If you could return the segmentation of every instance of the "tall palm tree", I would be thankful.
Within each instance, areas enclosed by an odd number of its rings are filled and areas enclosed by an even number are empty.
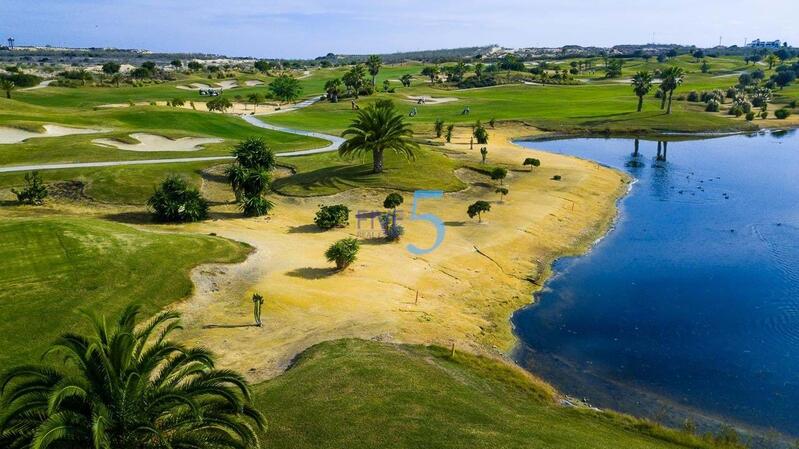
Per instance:
[[[637,112],[641,112],[643,104],[643,97],[648,94],[652,87],[652,82],[653,78],[650,72],[646,71],[641,71],[632,76],[631,82],[635,95],[638,96],[638,101]]]
[[[9,80],[3,79],[4,80],[0,80],[0,89],[4,90],[6,93],[6,97],[7,99],[11,99],[11,92],[15,87],[15,83]]]
[[[180,327],[177,312],[163,312],[148,322],[138,323],[139,306],[129,306],[111,326],[102,318],[94,318],[92,335],[63,334],[45,354],[56,352],[63,356],[55,366],[30,365],[13,368],[0,377],[3,415],[0,419],[0,447],[11,449],[91,448],[96,449],[150,449],[173,448],[243,449],[260,447],[256,431],[264,427],[265,419],[250,403],[249,386],[242,376],[232,371],[215,369],[213,356],[203,348],[188,348],[167,338]]]
[[[366,65],[370,74],[372,77],[372,83],[373,87],[376,87],[376,76],[378,75],[379,71],[382,66],[382,59],[377,55],[370,55],[367,60]]]
[[[404,122],[404,117],[396,109],[390,100],[381,100],[359,111],[357,117],[342,135],[348,139],[339,147],[339,154],[343,156],[371,152],[373,157],[373,173],[383,173],[383,158],[385,150],[391,150],[412,159],[416,158],[413,151],[420,147],[412,140],[413,132],[408,124]]]
[[[668,103],[667,114],[671,114],[672,98],[674,92],[683,82],[685,77],[683,68],[676,66],[671,66],[662,71],[661,76],[662,81],[660,88],[663,93],[663,101],[661,104],[661,109],[663,109],[664,103],[666,100],[666,94],[668,94]]]

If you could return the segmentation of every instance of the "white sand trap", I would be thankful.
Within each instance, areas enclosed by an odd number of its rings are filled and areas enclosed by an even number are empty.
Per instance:
[[[104,132],[102,130],[83,128],[74,128],[57,125],[48,124],[43,126],[45,130],[44,132],[33,132],[17,128],[5,127],[0,127],[0,144],[13,144],[22,142],[32,138],[53,137],[57,137],[82,134],[90,134]]]
[[[186,90],[188,90],[211,89],[212,87],[206,84],[200,83],[192,83],[188,86],[182,85],[175,86],[179,89]]]
[[[223,89],[232,89],[238,87],[237,81],[235,80],[223,80],[216,83],[216,84]]]
[[[437,98],[426,96],[407,96],[408,100],[415,103],[419,101],[419,100],[424,98],[425,104],[439,104],[451,102],[458,101],[458,98],[452,97],[441,97]]]
[[[129,135],[139,142],[135,144],[125,143],[111,139],[96,139],[91,142],[101,146],[112,147],[122,150],[128,151],[151,152],[171,152],[194,151],[201,150],[203,145],[222,142],[224,139],[214,138],[187,137],[176,139],[171,139],[158,135],[142,133],[134,133]]]
[[[258,80],[249,80],[245,81],[246,86],[251,87],[252,87],[265,84],[262,81]]]

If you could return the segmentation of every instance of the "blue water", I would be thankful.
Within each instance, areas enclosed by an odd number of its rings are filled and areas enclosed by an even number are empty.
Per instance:
[[[516,313],[512,319],[522,343],[519,360],[573,397],[586,398],[594,404],[635,412],[651,398],[662,398],[705,415],[760,428],[773,428],[784,433],[799,435],[799,132],[788,132],[668,143],[665,161],[657,159],[657,142],[640,140],[639,155],[635,158],[633,139],[573,139],[520,143],[526,146],[586,158],[629,172],[638,180],[621,203],[617,226],[587,256],[558,261],[555,275],[538,297],[537,303]]]

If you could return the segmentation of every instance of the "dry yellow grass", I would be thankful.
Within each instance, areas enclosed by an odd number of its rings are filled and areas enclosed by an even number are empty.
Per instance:
[[[466,169],[458,173],[472,186],[465,190],[421,203],[419,213],[433,212],[447,222],[445,242],[431,254],[415,257],[404,248],[410,241],[423,248],[433,242],[434,230],[429,223],[402,220],[407,232],[402,243],[385,243],[379,240],[364,240],[357,262],[344,272],[334,273],[322,255],[328,246],[340,238],[357,235],[355,218],[347,228],[318,233],[312,222],[318,204],[345,203],[352,210],[379,210],[387,191],[359,189],[324,198],[277,198],[275,213],[272,218],[215,220],[184,227],[189,231],[215,234],[248,243],[258,250],[245,263],[233,266],[204,266],[192,273],[197,287],[192,298],[176,306],[186,317],[185,339],[208,347],[219,355],[221,365],[245,372],[253,382],[273,377],[283,371],[297,353],[321,341],[350,337],[409,343],[448,345],[453,342],[462,350],[503,355],[515,344],[509,321],[510,314],[527,303],[548,272],[551,261],[557,257],[583,251],[606,230],[615,215],[615,201],[628,189],[626,175],[585,160],[524,149],[510,143],[511,136],[535,134],[535,130],[517,127],[492,130],[488,161],[511,169],[505,184],[511,192],[501,204],[488,178]],[[448,147],[471,161],[479,161],[479,151],[470,149],[465,128]],[[250,295],[256,291],[265,296],[262,328],[240,326],[253,322]],[[466,216],[467,205],[478,199],[490,201],[493,207],[480,224]],[[530,173],[520,165],[525,157],[538,157],[543,165]],[[410,195],[406,195],[405,211],[410,210]],[[210,196],[226,195],[208,188]],[[555,174],[563,176],[561,181],[550,180]]]

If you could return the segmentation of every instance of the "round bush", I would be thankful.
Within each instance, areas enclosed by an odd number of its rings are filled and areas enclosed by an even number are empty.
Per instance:
[[[747,121],[751,121],[754,120],[755,116],[755,113],[751,111],[746,113],[745,118]]]
[[[695,91],[691,91],[687,96],[687,100],[690,102],[697,102],[701,99],[700,98],[699,94]]]
[[[707,102],[706,111],[709,112],[718,112],[720,108],[720,104],[717,100],[713,99],[712,99]]]
[[[785,119],[791,115],[791,111],[785,108],[782,108],[777,110],[774,113],[775,117],[779,119]]]
[[[337,205],[325,206],[320,206],[320,209],[318,210],[314,219],[314,223],[321,229],[326,230],[336,227],[345,227],[348,223],[350,209],[341,203]]]

